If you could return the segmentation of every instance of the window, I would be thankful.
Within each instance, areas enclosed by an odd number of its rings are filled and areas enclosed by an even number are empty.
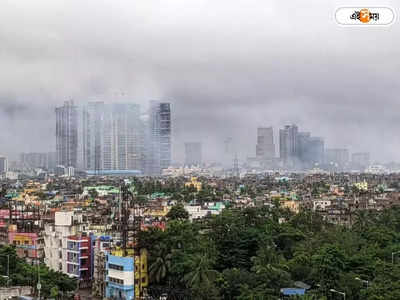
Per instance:
[[[124,281],[123,280],[111,277],[109,277],[109,282],[110,282],[122,285],[124,284]]]
[[[109,268],[112,269],[116,270],[123,271],[123,266],[113,264],[109,264]]]

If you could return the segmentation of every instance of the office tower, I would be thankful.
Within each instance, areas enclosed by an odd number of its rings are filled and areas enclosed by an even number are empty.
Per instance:
[[[352,163],[357,166],[362,167],[368,167],[370,164],[370,154],[366,152],[362,152],[358,153],[353,153],[352,156]]]
[[[185,143],[185,165],[190,166],[196,165],[201,165],[202,161],[202,144],[198,142],[191,142],[189,143]]]
[[[171,116],[170,103],[162,103],[155,101],[151,101],[150,104],[148,124],[148,143],[147,150],[148,154],[146,166],[147,172],[150,175],[157,175],[161,174],[161,170],[169,167],[171,163]]]
[[[295,125],[285,125],[284,129],[280,129],[279,134],[280,157],[285,166],[290,167],[295,167],[297,163],[298,159],[298,127]]]
[[[71,166],[76,167],[77,165],[78,140],[77,119],[78,116],[77,111],[77,107],[74,105],[72,100],[70,101],[66,101],[62,107],[58,107],[55,109],[56,115],[56,140],[57,162],[58,165]]]
[[[273,133],[273,128],[271,127],[261,127],[257,128],[257,135],[256,156],[257,160],[261,162],[272,161],[275,157],[275,149]]]
[[[347,165],[349,161],[349,152],[347,149],[333,148],[329,148],[325,150],[325,158],[324,160],[326,164],[331,164],[336,165],[342,167]]]
[[[3,173],[9,172],[8,171],[8,161],[7,157],[3,156],[0,156],[0,174]]]

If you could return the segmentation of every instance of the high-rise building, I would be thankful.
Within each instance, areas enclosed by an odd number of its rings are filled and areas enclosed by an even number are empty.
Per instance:
[[[47,168],[47,153],[21,153],[20,156],[20,163],[23,168]]]
[[[196,165],[201,165],[202,161],[202,144],[199,142],[188,142],[190,143],[185,143],[185,165],[190,166]]]
[[[275,158],[275,149],[273,133],[273,128],[271,127],[260,127],[258,128],[257,129],[257,136],[256,155],[257,161],[258,159],[261,163],[262,162],[270,161]]]
[[[280,157],[285,166],[291,167],[295,167],[297,163],[298,159],[298,127],[295,125],[285,125],[284,129],[280,129],[279,134]]]
[[[0,156],[0,174],[3,173],[7,173],[8,171],[8,161],[7,157],[3,156]]]
[[[112,104],[110,108],[106,113],[104,117],[104,155],[103,157],[105,170],[143,170],[143,133],[142,124],[140,118],[140,106],[136,104]]]
[[[310,132],[299,132],[297,138],[297,158],[298,166],[302,168],[309,169],[307,168],[313,167],[317,164],[321,165],[324,161],[324,142],[323,138],[319,137],[312,137]]]
[[[89,102],[87,106],[82,110],[80,126],[81,135],[80,140],[83,144],[79,146],[82,164],[86,170],[94,171],[109,170],[136,170],[143,171],[144,159],[144,152],[143,125],[140,119],[140,106],[136,104],[119,103],[113,104],[104,104],[104,102]]]
[[[104,102],[89,102],[87,106],[83,111],[82,120],[82,133],[83,131],[82,140],[84,153],[85,153],[83,160],[86,164],[85,170],[92,170],[97,171],[103,169],[103,162],[104,146],[103,142],[106,137],[104,135],[104,124],[105,106]]]
[[[55,152],[48,152],[47,155],[47,170],[54,170],[56,168],[57,162],[57,153]]]
[[[171,116],[170,103],[163,103],[155,101],[151,101],[150,104],[148,124],[148,132],[147,143],[148,143],[146,151],[148,153],[146,165],[146,172],[150,175],[157,175],[161,174],[161,170],[169,167],[171,163]]]
[[[56,115],[56,141],[57,163],[59,165],[70,166],[77,167],[78,151],[78,117],[77,108],[72,101],[66,101],[62,107],[58,107],[55,109]]]
[[[299,160],[303,163],[303,167],[305,167],[306,163],[306,162],[310,161],[310,153],[309,148],[311,136],[310,132],[299,132],[298,135],[298,154]]]
[[[306,165],[311,166],[319,165],[323,163],[324,159],[324,139],[320,137],[310,137],[310,139],[308,149],[308,158],[306,161]]]
[[[20,156],[19,162],[19,166],[23,168],[41,168],[49,170],[54,170],[54,169],[56,165],[57,156],[56,152],[48,152],[46,153],[21,153]]]
[[[232,137],[227,137],[224,141],[224,143],[223,156],[221,161],[223,164],[225,168],[231,168],[232,166],[232,162],[234,158],[236,151],[233,139]]]
[[[353,153],[352,156],[352,163],[356,166],[362,167],[364,168],[369,166],[370,164],[370,154],[367,152],[360,152],[358,153]]]
[[[349,153],[348,149],[333,148],[329,148],[325,150],[325,158],[324,160],[326,164],[331,164],[339,166],[339,167],[343,167],[347,165],[349,161]]]

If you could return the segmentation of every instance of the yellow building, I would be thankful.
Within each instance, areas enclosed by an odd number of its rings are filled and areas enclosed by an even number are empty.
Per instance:
[[[368,183],[365,181],[361,182],[358,182],[354,184],[355,188],[356,186],[358,190],[367,191],[368,189]]]
[[[283,208],[287,208],[291,211],[297,214],[300,210],[299,202],[297,201],[290,200],[286,200],[281,204]]]
[[[170,207],[164,206],[160,206],[158,207],[151,207],[145,208],[143,214],[147,216],[158,217],[165,217],[168,213],[170,209]]]
[[[188,187],[193,186],[198,191],[200,191],[202,187],[202,183],[198,181],[197,182],[197,177],[191,177],[191,180],[185,183],[185,187]]]

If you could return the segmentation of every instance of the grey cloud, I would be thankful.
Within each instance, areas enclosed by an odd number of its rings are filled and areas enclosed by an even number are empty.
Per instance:
[[[174,141],[175,160],[183,161],[183,143],[188,140],[201,140],[204,144],[205,158],[216,160],[220,157],[224,139],[230,135],[240,144],[239,155],[240,159],[254,155],[256,126],[274,126],[275,131],[286,123],[296,123],[303,129],[324,137],[329,147],[349,147],[355,151],[371,151],[374,159],[399,160],[397,130],[398,95],[400,62],[399,58],[399,22],[387,28],[344,28],[337,25],[332,17],[337,6],[359,5],[356,1],[332,1],[328,4],[317,0],[275,1],[247,0],[229,1],[225,0],[217,1],[150,0],[146,1],[49,1],[20,1],[4,0],[0,12],[0,134],[1,151],[13,156],[22,151],[44,151],[54,149],[54,107],[71,97],[79,103],[95,98],[111,101],[126,99],[138,102],[145,107],[149,99],[170,99],[173,103]],[[391,5],[398,13],[398,2],[386,1],[382,5]],[[365,5],[376,5],[376,1],[365,1]]]

